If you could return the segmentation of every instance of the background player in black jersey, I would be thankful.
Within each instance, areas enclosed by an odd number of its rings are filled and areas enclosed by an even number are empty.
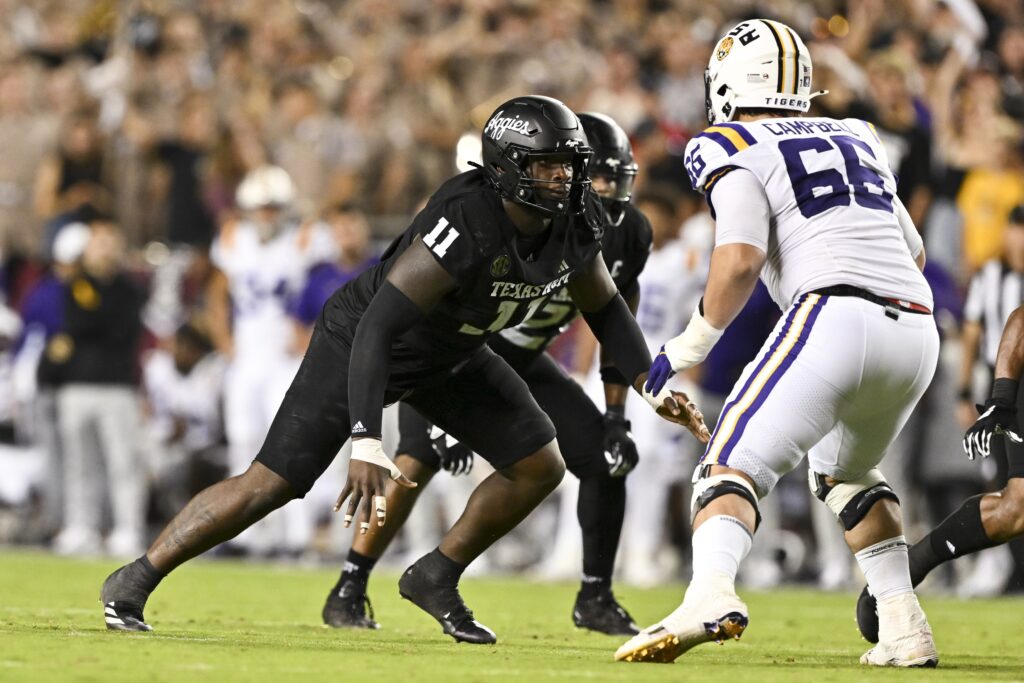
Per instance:
[[[523,380],[484,343],[491,334],[521,322],[567,284],[573,300],[631,385],[641,393],[650,359],[644,339],[600,256],[601,206],[591,194],[586,173],[591,152],[576,115],[556,99],[529,96],[507,101],[489,119],[483,131],[483,167],[447,180],[377,264],[337,291],[325,305],[302,363],[274,419],[265,442],[249,470],[200,492],[171,522],[142,557],[110,574],[100,592],[109,629],[147,631],[142,611],[150,594],[168,571],[233,536],[292,499],[304,496],[351,435],[353,445],[347,480],[336,509],[347,499],[346,523],[358,518],[362,532],[386,520],[385,486],[389,477],[402,486],[414,486],[384,453],[380,442],[383,405],[403,400],[493,464],[496,471],[476,488],[463,514],[435,550],[411,565],[399,582],[400,593],[436,619],[455,639],[478,643],[495,643],[494,633],[474,620],[456,588],[465,566],[525,517],[561,480],[565,467],[555,441],[555,428],[531,396]],[[709,437],[698,410],[684,395],[665,393],[645,397],[663,416],[684,425],[704,441]]]
[[[1002,490],[971,497],[933,530],[909,549],[910,578],[915,587],[936,567],[950,560],[1003,544],[1024,534],[1024,439],[1020,426],[1024,421],[1024,394],[1019,389],[1019,383],[1024,371],[1024,306],[1020,306],[1009,316],[1000,339],[991,394],[984,406],[978,406],[980,415],[964,436],[963,447],[969,458],[996,456],[1007,460],[1007,482]],[[864,638],[873,643],[878,643],[879,621],[875,599],[865,587],[859,597],[856,610],[858,626]]]
[[[569,471],[580,479],[577,513],[583,536],[583,570],[581,587],[573,609],[573,622],[579,627],[611,634],[632,635],[639,631],[629,614],[616,602],[611,590],[612,573],[625,511],[625,475],[636,465],[638,456],[624,412],[629,382],[603,354],[602,375],[605,385],[606,410],[603,416],[581,387],[564,372],[545,350],[572,322],[579,312],[566,288],[551,295],[529,319],[490,338],[488,345],[522,377],[540,406],[556,426],[559,447]],[[355,537],[341,576],[329,594],[323,612],[324,623],[337,627],[377,628],[376,622],[366,614],[366,588],[370,573],[409,514],[423,488],[442,467],[454,474],[470,472],[473,452],[444,434],[430,438],[431,424],[404,402],[399,413],[400,440],[395,463],[419,487],[415,489],[392,485],[387,488],[389,524]],[[629,203],[637,168],[627,134],[611,119],[601,114],[580,113],[579,117],[593,154],[589,175],[606,213],[601,245],[602,257],[619,291],[635,315],[639,299],[638,277],[651,250],[652,232],[648,220]]]

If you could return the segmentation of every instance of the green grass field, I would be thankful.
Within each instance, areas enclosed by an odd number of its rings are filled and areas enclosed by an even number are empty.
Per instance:
[[[106,631],[97,597],[100,582],[116,563],[108,561],[75,561],[5,549],[0,556],[0,681],[218,681],[357,681],[368,683],[577,680],[588,681],[724,681],[862,681],[867,680],[1024,681],[1024,599],[965,602],[934,598],[924,599],[943,660],[938,670],[911,671],[869,670],[856,664],[865,647],[852,621],[853,596],[790,590],[745,595],[752,612],[751,625],[741,642],[699,647],[672,665],[614,664],[611,655],[623,639],[575,631],[568,616],[575,587],[565,584],[537,584],[515,579],[465,580],[463,593],[479,618],[497,631],[500,643],[494,647],[459,646],[442,634],[435,622],[398,597],[394,574],[375,577],[370,588],[382,630],[375,632],[335,631],[320,626],[319,611],[335,572],[232,562],[196,562],[174,573],[150,602],[145,615],[156,631],[147,635]],[[680,586],[646,591],[623,588],[618,595],[644,626],[678,605]]]

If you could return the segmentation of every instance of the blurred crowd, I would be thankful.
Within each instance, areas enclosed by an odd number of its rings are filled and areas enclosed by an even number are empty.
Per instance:
[[[1024,6],[1017,0],[719,0],[358,0],[0,0],[0,288],[4,303],[0,311],[0,541],[51,544],[58,552],[132,554],[196,489],[244,467],[257,451],[326,296],[367,267],[436,186],[479,156],[479,130],[495,105],[518,93],[556,96],[577,110],[609,114],[630,134],[640,169],[635,196],[656,227],[656,251],[640,314],[646,329],[673,336],[681,296],[698,292],[714,232],[702,200],[690,190],[681,156],[687,140],[705,127],[703,71],[716,38],[736,20],[766,15],[788,23],[804,36],[815,62],[816,114],[873,121],[900,181],[899,192],[925,239],[945,349],[936,381],[889,461],[915,540],[964,496],[999,484],[998,467],[966,462],[959,453],[959,435],[987,388],[990,361],[979,350],[996,334],[963,307],[970,288],[981,312],[986,294],[971,279],[993,262],[1024,279],[1023,220],[1024,156]],[[633,499],[656,495],[664,514],[652,521],[631,511],[624,570],[635,583],[653,583],[677,575],[688,547],[684,491],[697,452],[685,441],[638,424],[633,433],[652,464],[630,484]],[[834,523],[817,514],[797,476],[774,493],[777,526],[762,534],[750,584],[798,578],[840,588],[853,581]],[[341,474],[323,478],[324,494],[289,505],[235,545],[238,553],[340,556],[347,547],[327,516]],[[497,545],[491,565],[506,568],[530,557],[544,576],[573,574],[575,533],[551,531],[574,514],[555,497],[519,534]],[[689,377],[710,417],[778,314],[760,292],[702,376]],[[957,585],[968,594],[999,592],[1019,579],[1010,549],[983,552],[975,568],[957,566]],[[406,552],[432,547],[438,525],[457,512],[461,483],[432,488],[437,505],[408,528]],[[584,333],[561,342],[555,352],[583,381],[593,353]],[[568,481],[560,499],[575,499]]]

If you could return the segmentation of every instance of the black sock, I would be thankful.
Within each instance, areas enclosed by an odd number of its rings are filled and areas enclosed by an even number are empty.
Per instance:
[[[354,550],[350,550],[337,584],[335,588],[340,588],[342,584],[347,581],[351,581],[357,584],[365,591],[368,580],[378,558],[372,558],[361,554]]]
[[[580,592],[581,597],[588,598],[610,590],[616,555],[624,516],[626,496],[625,477],[602,476],[581,478],[578,497],[577,514],[583,538],[583,575]]]
[[[149,596],[165,575],[154,567],[145,554],[131,563],[121,568],[116,574],[116,583],[111,584],[116,587],[110,596],[116,600],[144,606]]]
[[[910,548],[909,556],[912,585],[918,585],[932,569],[944,562],[1000,544],[988,538],[985,532],[981,516],[980,505],[983,494],[968,499],[953,513],[944,520],[930,533]]]
[[[416,564],[430,580],[440,585],[453,586],[457,585],[467,566],[454,561],[443,554],[438,547],[416,562]]]

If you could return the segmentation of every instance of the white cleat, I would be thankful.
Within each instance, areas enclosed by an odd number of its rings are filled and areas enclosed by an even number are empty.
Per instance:
[[[685,602],[666,618],[642,631],[620,647],[615,654],[616,661],[670,663],[689,650],[700,644],[713,641],[722,644],[729,639],[738,640],[748,625],[748,609],[730,587],[700,593],[698,598]]]
[[[903,594],[878,602],[879,628],[879,643],[860,658],[860,663],[873,666],[912,667],[936,667],[939,659],[930,627],[915,594],[911,592]]]

